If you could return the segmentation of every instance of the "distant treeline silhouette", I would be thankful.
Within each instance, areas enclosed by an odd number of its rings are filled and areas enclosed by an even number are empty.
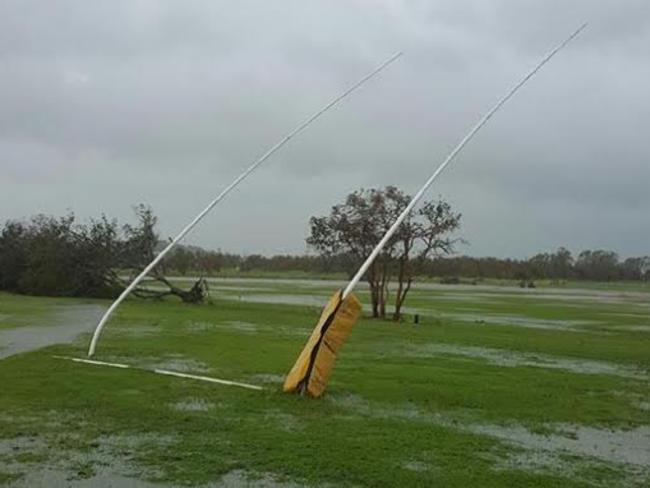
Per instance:
[[[123,286],[123,276],[143,267],[151,258],[155,247],[162,245],[153,229],[156,219],[148,208],[139,205],[136,209],[138,225],[121,225],[103,216],[84,224],[78,223],[73,215],[63,217],[37,216],[25,221],[5,221],[0,228],[0,290],[39,295],[113,297]],[[552,280],[647,281],[650,277],[650,256],[634,257],[621,260],[616,252],[601,250],[586,250],[574,255],[564,247],[554,252],[538,254],[528,259],[506,259],[487,257],[451,256],[419,260],[413,270],[416,277],[439,279],[451,283],[461,279],[477,280],[489,278],[529,282],[540,279]],[[356,260],[344,254],[324,256],[310,255],[243,255],[207,250],[193,246],[181,246],[174,251],[157,271],[159,275],[213,276],[220,274],[276,274],[291,273],[312,276],[338,275],[349,276],[356,268]]]
[[[576,280],[613,281],[627,280],[634,281],[648,281],[650,277],[650,256],[634,257],[621,260],[616,252],[601,250],[585,250],[574,256],[566,248],[560,248],[555,252],[538,254],[528,259],[458,256],[436,258],[419,261],[416,276],[431,278],[454,278],[480,279],[489,278],[508,280]],[[348,275],[355,270],[349,267],[350,259],[344,255],[325,257],[309,255],[277,255],[269,257],[255,254],[246,256],[216,251],[208,251],[194,247],[180,247],[165,261],[166,271],[181,275],[198,272],[214,274],[226,269],[244,272],[301,272],[319,274],[341,273]]]

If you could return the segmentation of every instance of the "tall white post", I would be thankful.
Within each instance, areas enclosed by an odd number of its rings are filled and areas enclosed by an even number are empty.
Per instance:
[[[563,48],[581,32],[588,25],[585,23],[576,30],[566,39],[542,59],[537,66],[533,69],[523,78],[502,98],[493,107],[469,132],[452,151],[434,172],[412,199],[383,237],[349,283],[343,293],[343,299],[351,293],[367,270],[407,216],[421,198],[425,192],[444,169],[458,154],[463,148],[473,137],[504,104],[536,73],[559,51]]]
[[[398,52],[385,61],[380,65],[304,121],[285,136],[254,162],[231,183],[213,200],[181,231],[129,285],[111,305],[102,317],[95,329],[88,351],[89,358],[94,355],[99,338],[103,329],[113,312],[159,262],[196,226],[211,209],[215,206],[232,190],[259,166],[295,136],[301,132],[322,115],[341,101],[400,57],[402,53]]]

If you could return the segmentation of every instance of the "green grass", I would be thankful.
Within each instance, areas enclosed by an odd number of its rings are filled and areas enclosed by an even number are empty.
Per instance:
[[[650,402],[650,332],[629,327],[649,324],[647,301],[627,298],[612,302],[574,298],[567,300],[493,292],[414,290],[408,304],[422,314],[422,325],[362,319],[339,357],[327,394],[318,400],[283,394],[277,381],[289,370],[319,314],[317,307],[239,301],[239,296],[269,295],[325,295],[333,291],[332,284],[250,283],[241,291],[215,291],[212,305],[191,306],[172,301],[153,303],[131,300],[122,306],[105,331],[96,358],[147,367],[166,365],[170,369],[182,365],[200,374],[265,385],[261,392],[155,375],[147,371],[112,369],[63,361],[52,355],[84,356],[88,336],[74,344],[55,346],[0,360],[0,441],[35,436],[48,447],[14,454],[0,451],[0,483],[10,483],[17,475],[3,465],[22,464],[25,472],[37,466],[66,463],[78,478],[92,477],[97,467],[79,454],[94,455],[111,438],[119,439],[110,456],[135,465],[142,477],[179,484],[205,483],[237,470],[254,477],[272,474],[276,480],[340,486],[604,486],[641,484],[650,471],[570,452],[556,451],[557,465],[532,466],[520,460],[532,449],[480,431],[483,425],[493,429],[515,427],[541,435],[553,435],[570,425],[622,431],[650,425],[650,413],[643,405]],[[582,374],[565,369],[524,365],[504,366],[479,357],[427,350],[442,345],[558,360],[591,361],[639,372],[639,377],[613,374]],[[0,295],[0,313],[10,315],[14,326],[46,317],[50,308],[86,302],[5,295]],[[570,324],[567,328],[532,328],[513,325],[507,316],[531,320],[533,324]],[[503,317],[504,323],[478,322],[462,316],[468,309],[480,317]],[[194,410],[178,407],[188,403],[201,405]],[[134,446],[128,439],[141,439]]]

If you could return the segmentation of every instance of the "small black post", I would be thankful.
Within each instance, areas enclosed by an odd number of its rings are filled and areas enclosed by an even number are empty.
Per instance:
[[[414,324],[419,324],[419,314],[414,314]]]

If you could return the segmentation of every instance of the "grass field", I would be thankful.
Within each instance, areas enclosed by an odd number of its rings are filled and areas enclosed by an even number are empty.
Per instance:
[[[321,306],[338,283],[324,281],[231,279],[211,282],[212,304],[193,307],[172,301],[153,303],[129,300],[106,328],[96,359],[149,368],[162,368],[262,385],[263,392],[157,375],[143,370],[125,370],[73,363],[53,356],[85,356],[89,329],[107,302],[24,297],[0,294],[0,362],[0,483],[12,486],[144,486],[172,485],[227,486],[649,486],[650,474],[650,294],[642,290],[552,289],[523,290],[503,287],[418,285],[408,300],[407,314],[402,324],[362,319],[341,353],[327,394],[317,401],[281,393],[281,383],[317,319]],[[56,341],[57,330],[66,330],[67,343],[13,353],[14,342],[29,334],[39,347]],[[420,325],[411,323],[414,313],[420,314]],[[359,297],[367,304],[367,294],[362,290]]]

